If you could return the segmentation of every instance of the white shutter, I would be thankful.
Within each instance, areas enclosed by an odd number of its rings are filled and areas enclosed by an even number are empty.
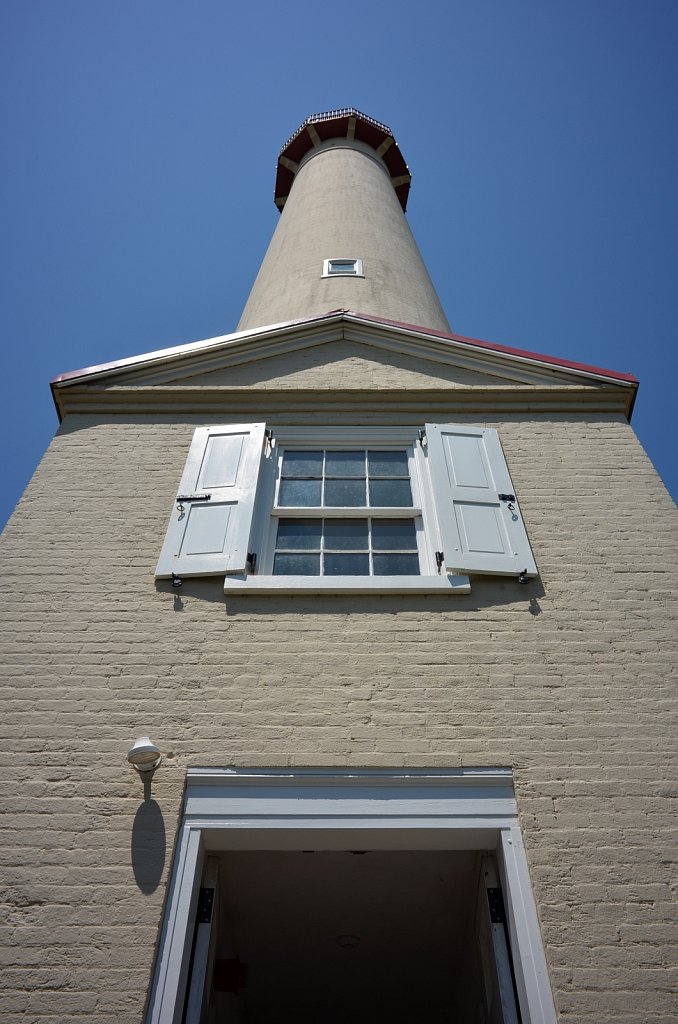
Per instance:
[[[155,577],[214,575],[245,572],[259,468],[262,455],[265,423],[246,424],[203,427],[196,429],[174,504]]]
[[[449,572],[460,570],[468,572],[517,575],[526,569],[528,576],[537,576],[537,569],[518,506],[497,431],[493,429],[454,424],[426,424],[430,473],[446,567]]]

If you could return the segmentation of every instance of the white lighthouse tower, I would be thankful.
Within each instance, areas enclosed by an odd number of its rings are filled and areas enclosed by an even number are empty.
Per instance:
[[[278,158],[275,198],[281,217],[237,328],[243,330],[313,316],[333,310],[348,309],[385,319],[449,331],[449,326],[404,214],[411,180],[409,171],[390,128],[350,107],[309,116],[283,147]]]

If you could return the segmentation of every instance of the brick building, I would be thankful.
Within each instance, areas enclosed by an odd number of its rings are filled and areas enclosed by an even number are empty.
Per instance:
[[[281,150],[276,183],[279,223],[235,334],[65,374],[52,383],[61,425],[2,538],[6,828],[2,835],[3,966],[0,1011],[5,1024],[87,1021],[102,1024],[432,1021],[495,1022],[664,1022],[675,1021],[675,725],[671,703],[675,640],[676,510],[629,425],[637,381],[626,375],[452,334],[404,217],[410,174],[389,128],[348,108],[309,118]],[[135,738],[149,736],[136,750],[155,768],[137,771],[125,759]]]

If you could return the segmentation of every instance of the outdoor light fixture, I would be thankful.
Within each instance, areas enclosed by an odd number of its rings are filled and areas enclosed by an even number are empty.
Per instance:
[[[142,736],[137,739],[127,755],[128,762],[140,772],[145,772],[153,770],[160,764],[162,757],[160,749],[154,744],[153,744],[148,736]]]

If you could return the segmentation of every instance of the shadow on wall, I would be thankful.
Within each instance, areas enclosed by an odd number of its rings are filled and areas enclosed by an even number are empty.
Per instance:
[[[135,880],[139,889],[146,894],[152,893],[159,885],[164,868],[166,853],[166,833],[162,813],[159,805],[151,796],[151,780],[144,779],[144,800],[137,810],[133,824],[131,842],[131,859]]]
[[[319,594],[299,592],[276,595],[224,595],[223,577],[201,578],[184,577],[180,591],[173,589],[170,580],[155,580],[155,590],[158,595],[166,598],[167,608],[179,613],[189,610],[192,604],[197,601],[223,605],[226,616],[242,614],[267,615],[271,616],[313,613],[343,615],[353,614],[363,616],[388,614],[403,611],[415,611],[424,615],[432,613],[446,613],[453,616],[477,613],[486,609],[511,606],[532,616],[538,616],[544,611],[539,602],[547,595],[541,577],[530,579],[526,585],[520,585],[513,576],[471,576],[471,593],[467,595],[397,595],[369,593],[363,595]]]

